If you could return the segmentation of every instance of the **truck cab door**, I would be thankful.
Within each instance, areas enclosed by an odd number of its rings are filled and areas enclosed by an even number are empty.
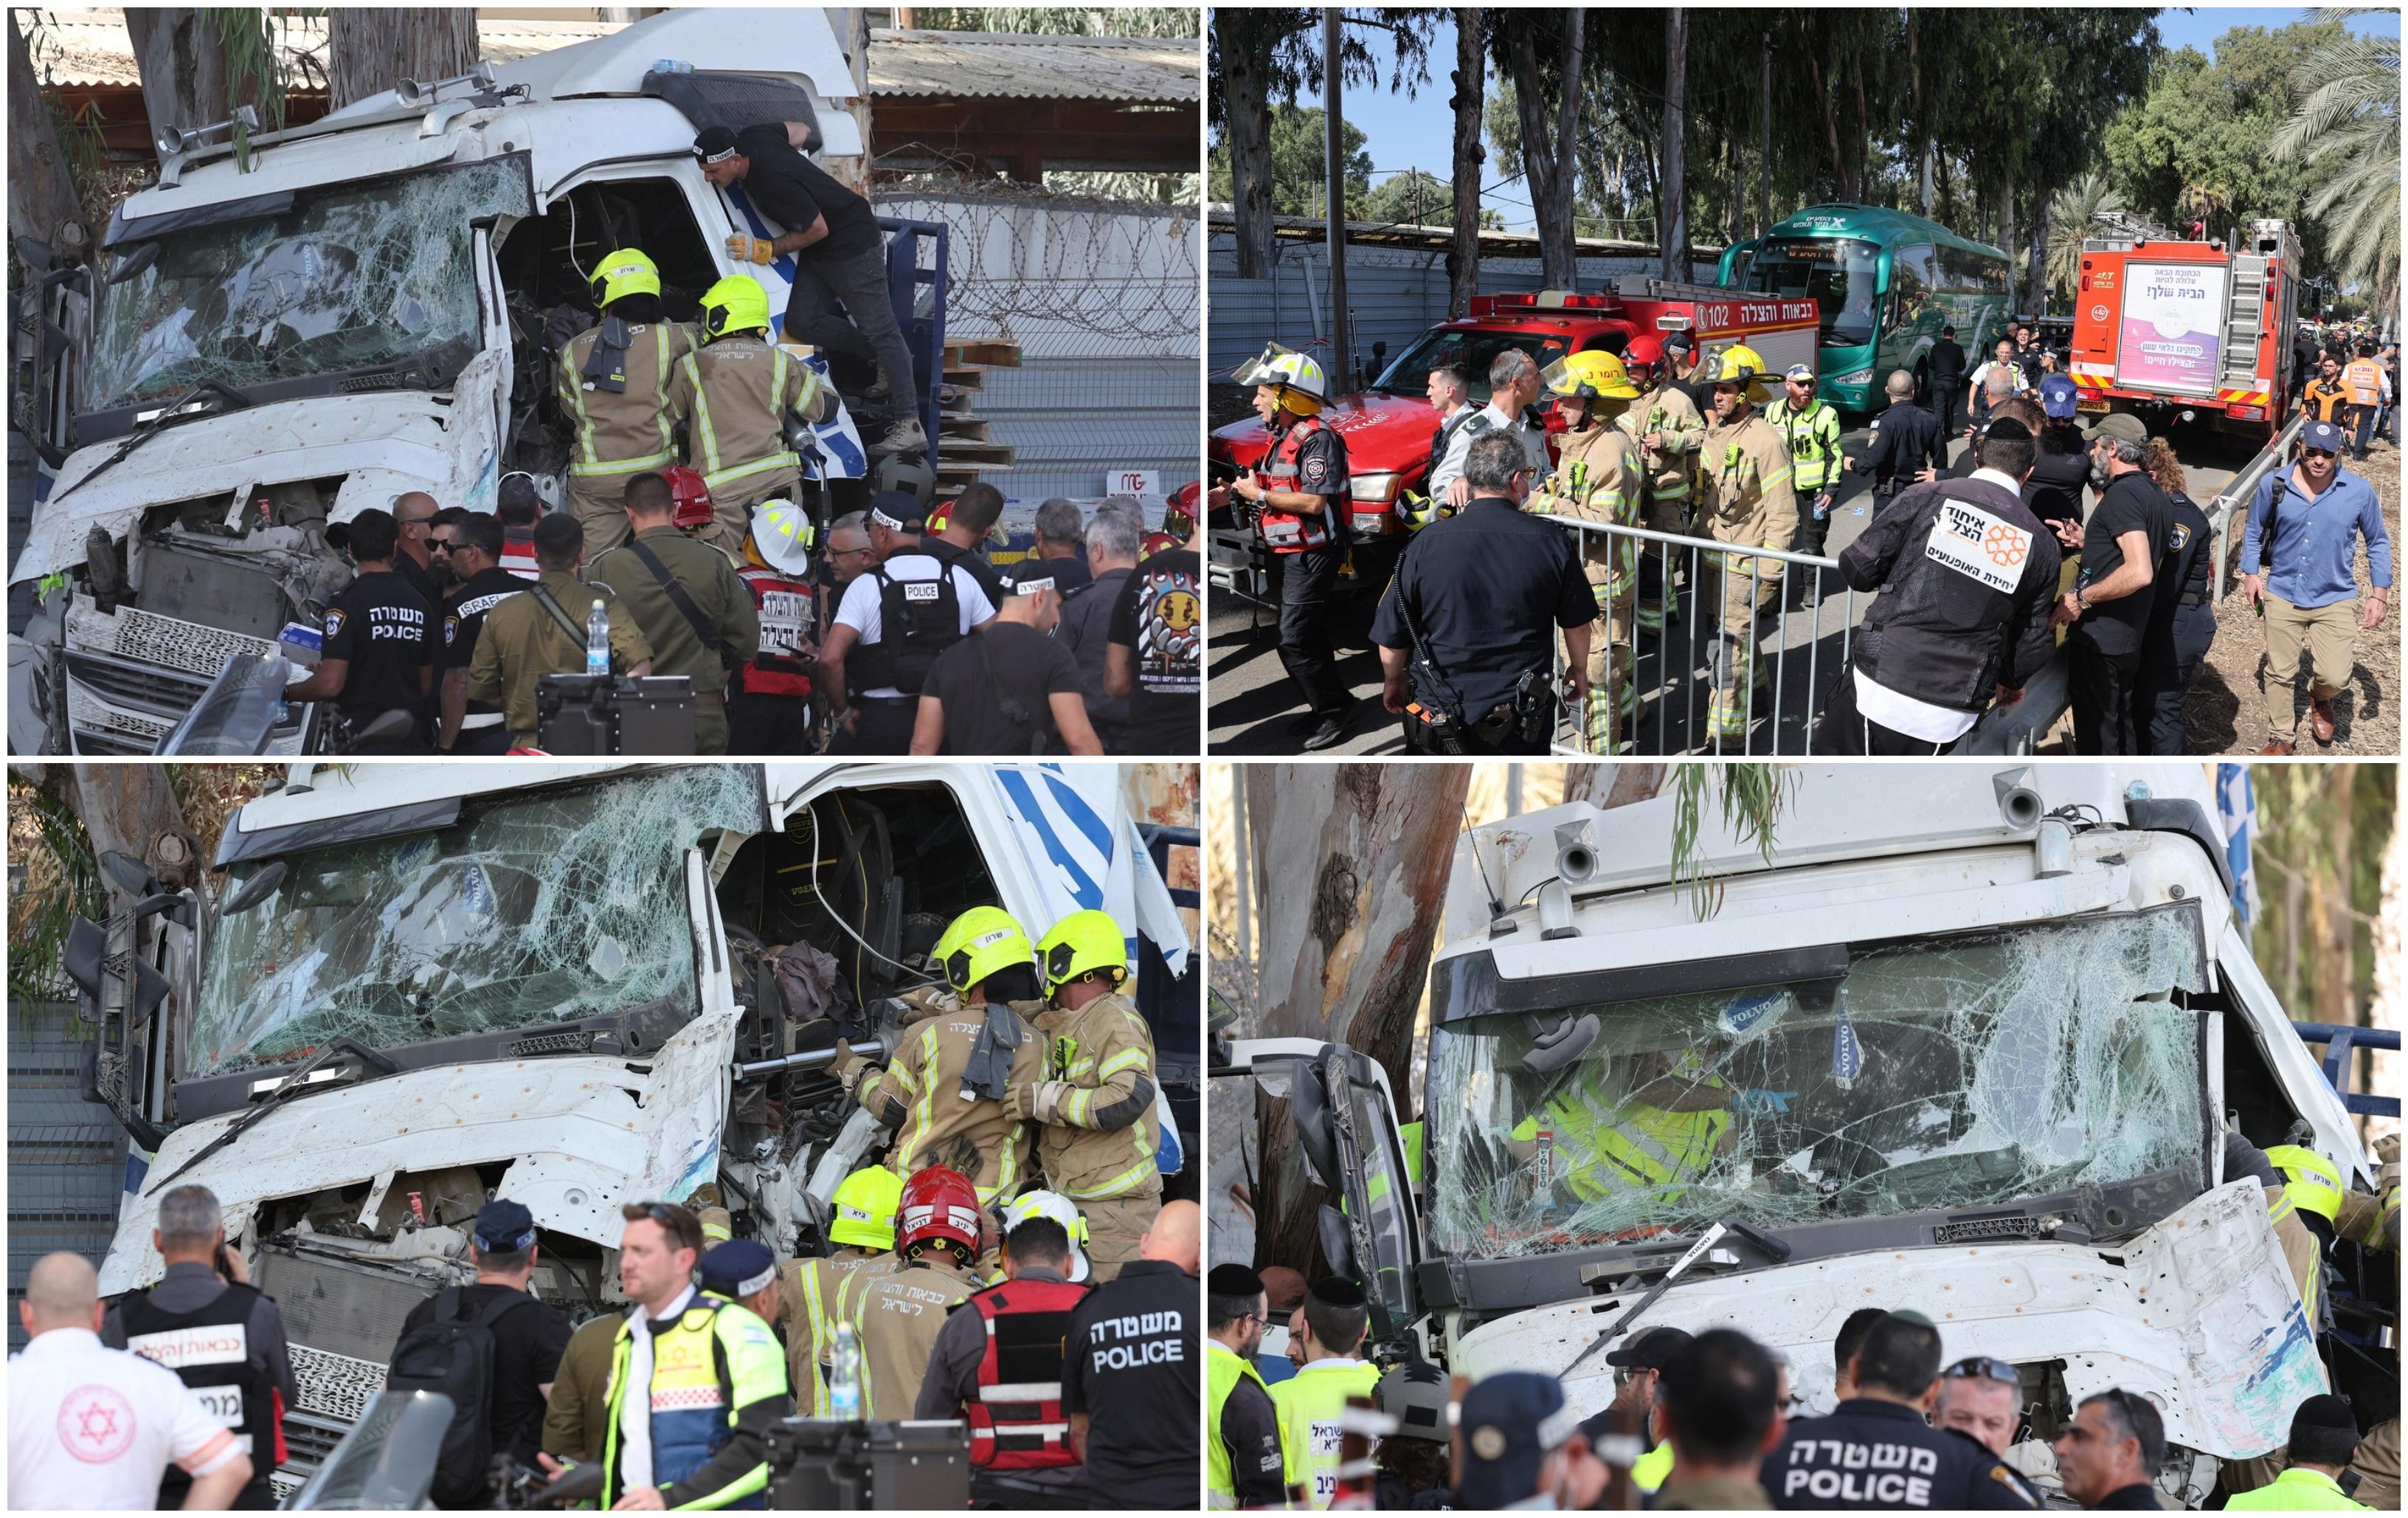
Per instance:
[[[1340,1200],[1340,1207],[1324,1207],[1319,1222],[1320,1242],[1332,1269],[1359,1280],[1370,1300],[1374,1340],[1397,1340],[1420,1314],[1415,1277],[1424,1252],[1404,1135],[1383,1066],[1344,1044],[1305,1039],[1243,1040],[1215,1048],[1212,1076],[1248,1075],[1264,1093],[1288,1101],[1308,1176]]]
[[[46,496],[51,477],[71,450],[74,400],[89,351],[92,273],[88,267],[60,259],[36,239],[20,238],[17,244],[33,275],[11,297],[15,331],[25,340],[11,344],[10,403],[11,423],[34,443],[38,460],[36,499]]]

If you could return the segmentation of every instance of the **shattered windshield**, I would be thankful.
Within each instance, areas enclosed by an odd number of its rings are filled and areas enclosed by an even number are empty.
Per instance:
[[[472,261],[472,220],[531,210],[523,163],[506,159],[302,193],[281,215],[162,235],[156,263],[125,282],[107,287],[96,316],[84,410],[95,412],[156,399],[206,377],[235,386],[346,371],[405,360],[478,335],[480,316]]]
[[[1431,1236],[1442,1252],[1510,1255],[1629,1241],[1736,1216],[1770,1225],[2003,1204],[2076,1185],[2124,1181],[2197,1156],[2200,1143],[2200,1067],[2193,1017],[2168,995],[2201,986],[2195,912],[2189,908],[1860,948],[1842,978],[1450,1021],[1432,1037],[1427,1106],[1434,1147]]]
[[[707,830],[757,831],[761,803],[753,771],[734,765],[675,768],[575,788],[466,804],[456,824],[440,831],[285,855],[288,874],[263,904],[218,922],[187,1047],[187,1075],[207,1076],[304,1055],[328,1037],[350,1035],[375,1048],[558,1022],[695,993],[682,858]],[[225,889],[229,896],[264,860],[236,865]]]

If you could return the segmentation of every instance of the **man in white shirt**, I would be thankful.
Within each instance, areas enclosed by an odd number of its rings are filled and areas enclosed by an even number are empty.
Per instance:
[[[194,1478],[183,1509],[225,1511],[250,1480],[253,1466],[230,1429],[217,1421],[175,1373],[135,1353],[105,1348],[97,1336],[104,1316],[93,1266],[72,1253],[53,1253],[37,1262],[29,1277],[19,1314],[30,1342],[8,1362],[8,1506],[19,1510],[154,1511],[163,1476],[172,1463]]]
[[[925,510],[906,492],[878,492],[867,523],[878,565],[848,584],[820,656],[819,691],[824,693],[839,734],[831,750],[853,754],[905,755],[910,751],[921,689],[937,656],[995,616],[997,609],[953,545],[923,538]],[[847,675],[848,657],[854,666],[850,686]]]
[[[1479,414],[1487,425],[1481,431],[1504,431],[1520,439],[1536,480],[1543,479],[1551,470],[1543,429],[1524,420],[1542,387],[1540,369],[1529,354],[1510,347],[1498,353],[1489,368],[1492,398]],[[1460,509],[1471,499],[1471,484],[1459,475],[1447,485],[1446,503]]]
[[[1469,443],[1490,425],[1486,412],[1469,404],[1468,377],[1463,369],[1450,363],[1433,369],[1428,376],[1426,397],[1440,420],[1432,441],[1431,468],[1422,488],[1431,500],[1444,500],[1453,484],[1461,478]]]

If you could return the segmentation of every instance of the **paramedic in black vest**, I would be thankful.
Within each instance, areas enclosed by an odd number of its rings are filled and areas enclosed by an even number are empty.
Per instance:
[[[964,1420],[969,1424],[973,1506],[1039,1509],[1091,1507],[1085,1471],[1066,1436],[1068,1421],[1061,1403],[1065,1341],[1072,1310],[1092,1288],[1067,1279],[1072,1246],[1062,1224],[1051,1218],[1031,1215],[1010,1230],[1003,1241],[1004,1281],[973,1294],[953,1307],[935,1343],[912,1416],[922,1420]],[[1032,1395],[1010,1400],[991,1400],[990,1388],[1018,1387]]]
[[[212,1192],[197,1184],[172,1188],[160,1198],[151,1241],[166,1264],[156,1285],[129,1293],[108,1313],[100,1334],[105,1346],[131,1351],[172,1369],[249,1453],[254,1475],[234,1505],[237,1510],[270,1511],[278,1506],[269,1477],[284,1458],[280,1416],[298,1400],[283,1324],[275,1302],[250,1286],[241,1255],[226,1248],[220,1206]],[[168,1511],[182,1507],[192,1479],[171,1463],[161,1484],[158,1506]]]
[[[883,491],[873,494],[867,527],[879,564],[848,584],[820,655],[821,681],[835,731],[830,752],[855,755],[908,755],[924,679],[939,655],[996,615],[996,608],[973,574],[958,562],[932,555],[923,543],[925,508],[908,491]]]
[[[1839,557],[1839,575],[1854,591],[1882,591],[1869,609],[1812,745],[1821,755],[1924,756],[1942,752],[1970,730],[1993,699],[2011,703],[2055,650],[2050,616],[2058,583],[2060,554],[2055,537],[2023,503],[2020,487],[2032,470],[2038,445],[2028,426],[2000,416],[1978,441],[1980,466],[1970,479],[1935,481],[1901,491]]]
[[[1253,513],[1264,547],[1280,568],[1279,658],[1308,708],[1294,725],[1307,752],[1330,747],[1344,740],[1356,701],[1336,672],[1337,658],[1330,626],[1340,571],[1346,557],[1346,505],[1350,498],[1349,462],[1344,440],[1319,416],[1327,398],[1326,376],[1318,362],[1273,344],[1237,374],[1238,383],[1255,386],[1254,408],[1269,433],[1269,449],[1255,470],[1214,493],[1213,507],[1231,499]]]

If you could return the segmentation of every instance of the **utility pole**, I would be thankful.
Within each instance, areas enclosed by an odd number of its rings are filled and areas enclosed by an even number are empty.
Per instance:
[[[1351,343],[1345,268],[1345,217],[1343,163],[1341,11],[1333,6],[1323,12],[1324,41],[1326,245],[1331,309],[1330,329],[1333,350],[1327,369],[1332,396],[1351,390]]]
[[[1771,83],[1772,51],[1771,34],[1769,29],[1763,34],[1760,89],[1761,152],[1758,216],[1756,231],[1759,239],[1768,235],[1770,226],[1770,178],[1771,159]]]

